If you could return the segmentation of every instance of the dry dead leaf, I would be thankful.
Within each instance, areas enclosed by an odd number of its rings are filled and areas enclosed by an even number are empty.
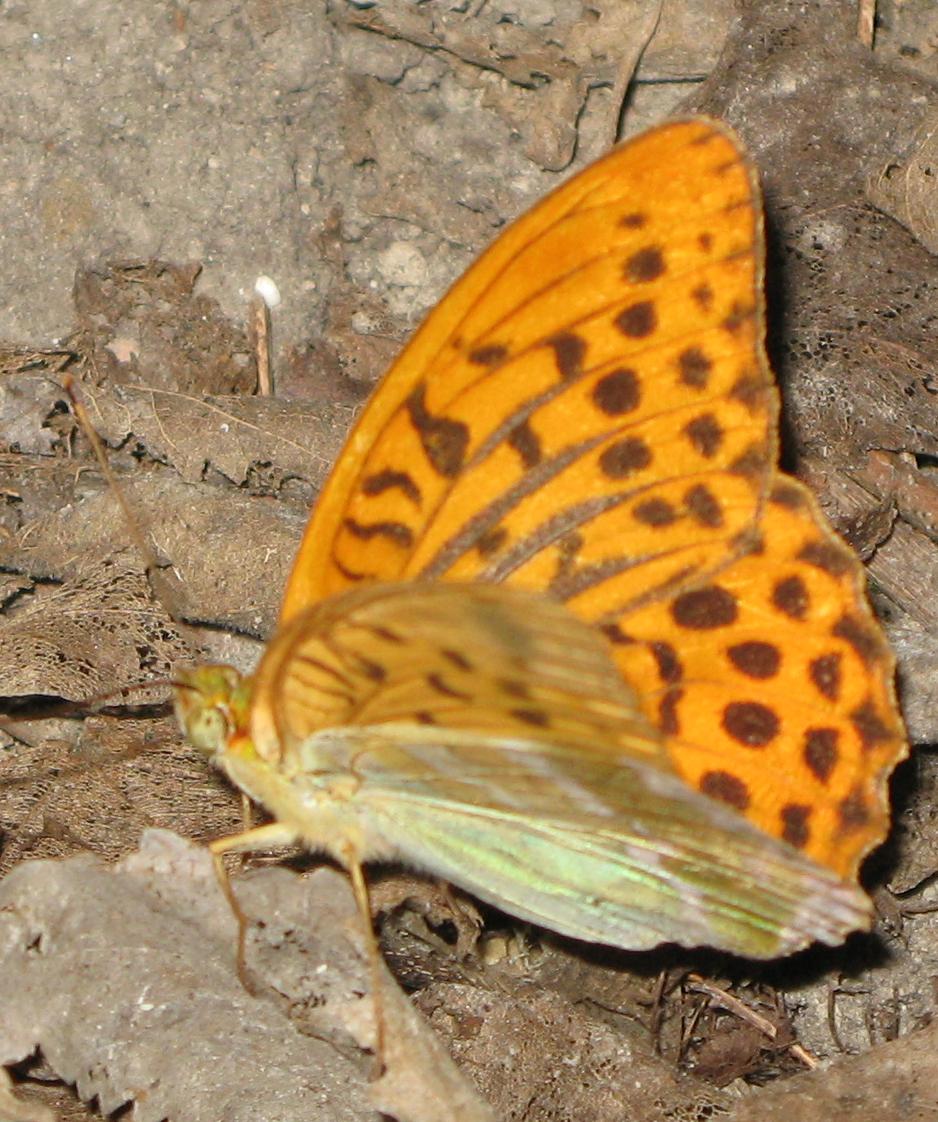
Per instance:
[[[7,612],[0,624],[0,696],[11,698],[36,695],[82,701],[126,685],[138,685],[149,678],[167,678],[175,661],[192,655],[178,630],[154,601],[136,560],[127,552],[101,560],[77,560],[73,577],[57,587],[37,589],[35,599]]]

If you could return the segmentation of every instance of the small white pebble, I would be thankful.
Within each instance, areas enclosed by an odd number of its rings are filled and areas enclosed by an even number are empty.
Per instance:
[[[281,297],[278,286],[271,278],[265,275],[260,275],[255,282],[254,290],[265,302],[268,308],[273,308],[277,306],[281,303]]]

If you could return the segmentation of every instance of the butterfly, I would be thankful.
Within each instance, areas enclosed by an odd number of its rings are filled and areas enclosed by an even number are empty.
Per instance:
[[[564,184],[503,232],[440,302],[375,390],[320,496],[288,582],[278,629],[252,677],[225,667],[200,667],[177,676],[176,711],[188,738],[273,817],[269,824],[214,844],[214,853],[297,843],[331,856],[348,870],[370,933],[364,862],[395,860],[444,878],[514,916],[567,936],[633,950],[674,942],[768,959],[818,941],[835,944],[871,921],[870,902],[855,880],[859,862],[887,829],[887,775],[906,749],[892,688],[893,660],[863,597],[862,568],[828,526],[807,489],[775,468],[777,396],[763,348],[761,211],[756,176],[736,136],[718,121],[675,120],[623,144]]]

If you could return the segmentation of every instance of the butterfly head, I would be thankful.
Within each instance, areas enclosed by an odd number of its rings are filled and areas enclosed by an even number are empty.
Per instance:
[[[246,730],[250,696],[250,682],[233,667],[222,665],[206,665],[178,672],[174,679],[174,707],[178,723],[188,741],[199,751],[210,757],[215,757],[234,748],[241,740],[247,744]]]

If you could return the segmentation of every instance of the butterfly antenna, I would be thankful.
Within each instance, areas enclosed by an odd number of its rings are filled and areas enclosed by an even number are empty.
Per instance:
[[[111,490],[119,505],[133,543],[143,560],[149,574],[158,567],[156,557],[141,531],[138,523],[111,468],[101,440],[91,421],[83,402],[78,398],[73,377],[69,374],[65,374],[62,381],[63,388],[69,398],[73,413],[89,441],[98,464]]]
[[[155,700],[134,699],[133,695],[173,687],[170,679],[152,679],[144,683],[126,686],[78,700],[38,697],[5,698],[0,727],[7,729],[6,720],[28,722],[47,720],[81,718],[104,711],[108,706],[121,702],[123,709],[155,711],[165,710],[169,702],[166,698]]]
[[[64,391],[68,395],[73,413],[92,448],[94,455],[111,492],[119,506],[131,541],[142,561],[155,594],[176,624],[182,624],[182,612],[171,589],[162,574],[160,564],[150,544],[141,530],[138,522],[110,465],[105,448],[83,403],[78,396],[74,380],[70,374],[65,374],[62,383]]]
[[[84,711],[95,712],[105,707],[113,702],[130,700],[130,705],[134,704],[132,698],[135,693],[146,692],[156,689],[170,689],[173,685],[172,679],[167,678],[149,679],[145,683],[125,686],[97,695],[82,701],[81,706]],[[164,700],[159,702],[137,702],[141,706],[157,705],[164,706],[168,703]]]

